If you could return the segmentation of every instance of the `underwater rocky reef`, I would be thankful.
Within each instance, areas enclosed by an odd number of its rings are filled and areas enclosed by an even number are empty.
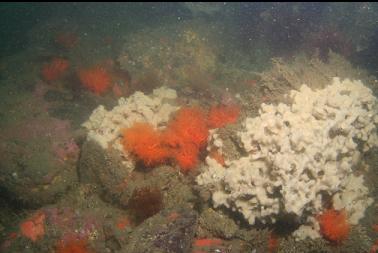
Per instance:
[[[28,12],[23,4],[4,4],[4,15],[29,13],[22,18],[38,17],[39,11],[52,11],[55,15],[34,20],[28,28],[18,24],[19,31],[11,32],[25,45],[19,49],[5,43],[6,52],[1,54],[0,91],[0,252],[51,253],[85,252],[90,253],[153,253],[322,252],[373,253],[378,250],[377,182],[378,178],[378,81],[373,67],[374,57],[366,57],[367,52],[374,52],[378,17],[378,6],[373,3],[99,3],[60,3],[60,12],[50,4],[31,4]],[[14,19],[7,17],[4,24]]]

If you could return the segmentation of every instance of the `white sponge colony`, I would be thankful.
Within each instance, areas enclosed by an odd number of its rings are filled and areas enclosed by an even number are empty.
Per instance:
[[[363,85],[361,81],[352,81],[347,79],[341,82],[339,78],[334,78],[332,84],[321,90],[314,91],[304,85],[297,91],[291,91],[290,96],[292,104],[267,105],[262,104],[258,117],[245,119],[244,128],[239,134],[243,147],[249,155],[227,163],[228,167],[223,167],[208,156],[207,165],[197,179],[198,184],[210,189],[214,206],[222,205],[243,214],[245,218],[250,224],[254,224],[256,220],[275,222],[275,215],[282,212],[293,213],[300,217],[305,210],[313,214],[318,212],[322,209],[321,192],[327,192],[331,195],[339,191],[338,198],[341,205],[347,194],[352,194],[349,186],[354,165],[359,161],[360,154],[356,139],[362,140],[362,151],[366,151],[378,144],[376,127],[378,123],[377,106],[377,100],[370,89]],[[365,189],[361,194],[365,201],[358,202],[358,208],[363,211],[371,203]],[[362,177],[357,179],[362,184]]]
[[[101,105],[94,110],[88,120],[81,125],[88,130],[87,140],[93,140],[106,150],[110,144],[114,143],[116,148],[120,148],[119,141],[117,142],[121,129],[131,127],[134,122],[147,122],[157,128],[168,122],[171,113],[179,109],[179,107],[173,105],[177,96],[176,91],[166,87],[160,87],[162,88],[155,89],[151,95],[146,95],[143,93],[138,91],[129,97],[127,98],[120,98],[117,105],[112,110],[108,111]]]

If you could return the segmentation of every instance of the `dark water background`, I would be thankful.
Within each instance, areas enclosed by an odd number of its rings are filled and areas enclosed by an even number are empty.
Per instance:
[[[125,31],[124,26],[134,30],[140,27],[156,26],[200,17],[223,22],[230,27],[241,47],[248,51],[248,43],[257,38],[263,38],[272,52],[272,56],[278,56],[291,53],[301,47],[309,33],[324,31],[324,35],[317,35],[327,37],[330,33],[339,32],[342,38],[353,41],[350,49],[340,49],[346,45],[334,45],[341,42],[339,38],[319,38],[325,45],[318,45],[345,55],[356,64],[375,72],[378,66],[377,48],[378,42],[378,22],[375,15],[369,15],[378,11],[378,3],[238,3],[228,3],[219,7],[219,12],[211,13],[198,11],[194,12],[182,4],[178,3],[4,3],[0,4],[1,12],[0,33],[1,39],[0,56],[12,55],[27,47],[30,39],[28,33],[34,26],[48,22],[52,18],[57,18],[67,23],[88,24],[97,29],[106,24],[114,24],[114,33]],[[365,29],[364,34],[359,33]],[[371,13],[366,16],[365,12]],[[330,31],[325,31],[331,27]]]

